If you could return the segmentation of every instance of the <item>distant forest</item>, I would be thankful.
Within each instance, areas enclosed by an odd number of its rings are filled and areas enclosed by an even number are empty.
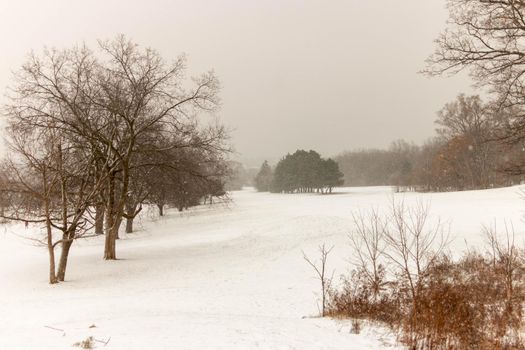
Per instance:
[[[437,136],[420,145],[416,145],[403,140],[394,141],[388,149],[367,149],[345,152],[339,155],[335,159],[344,175],[344,185],[349,186],[366,186],[389,185],[396,186],[398,190],[437,191],[466,190],[507,186],[519,183],[523,179],[521,162],[524,156],[524,146],[500,135],[508,128],[508,119],[489,104],[484,104],[479,96],[467,96],[460,94],[455,101],[447,104],[438,113],[435,121]]]
[[[231,162],[229,167],[231,172],[230,180],[226,183],[226,190],[240,189],[244,186],[254,186],[262,191],[285,192],[300,192],[325,186],[289,185],[289,181],[300,184],[321,182],[319,169],[331,168],[332,177],[327,188],[338,186],[395,186],[397,191],[449,191],[481,189],[508,186],[518,184],[525,180],[525,145],[520,138],[521,132],[525,132],[525,126],[517,125],[515,121],[516,111],[499,109],[497,105],[485,102],[477,95],[468,96],[460,93],[455,100],[445,105],[437,114],[435,122],[436,135],[419,145],[403,140],[396,140],[386,149],[362,149],[343,152],[322,164],[320,156],[315,152],[319,165],[298,166],[290,164],[292,159],[305,157],[308,152],[302,151],[285,157],[273,168],[266,162],[258,169],[246,169],[239,163]],[[285,168],[289,170],[294,167],[296,175],[281,174]],[[342,173],[342,180],[336,177],[338,172]],[[304,180],[310,176],[317,180]]]

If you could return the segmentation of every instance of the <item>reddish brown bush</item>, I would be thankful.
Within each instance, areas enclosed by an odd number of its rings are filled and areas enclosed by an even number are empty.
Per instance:
[[[445,253],[447,239],[438,226],[427,227],[428,207],[407,208],[394,203],[391,215],[385,219],[373,211],[368,215],[353,216],[356,227],[355,235],[351,237],[351,246],[354,251],[356,268],[350,277],[343,277],[339,288],[330,290],[328,302],[328,315],[378,321],[389,326],[398,333],[400,341],[415,350],[506,349],[525,350],[525,346],[520,335],[523,324],[523,307],[525,303],[525,253],[516,247],[510,230],[506,229],[506,237],[497,234],[495,229],[485,230],[488,244],[487,254],[472,251],[455,260]],[[388,270],[382,262],[387,262]]]
[[[399,311],[398,298],[391,295],[391,289],[384,288],[381,292],[377,293],[369,282],[369,280],[363,270],[358,271],[354,271],[349,279],[343,276],[341,286],[339,290],[335,289],[330,290],[328,308],[328,314],[332,316],[341,317],[347,317],[357,319],[369,319],[379,321],[394,326],[399,315]],[[385,269],[381,266],[381,278],[385,278]]]
[[[522,325],[522,310],[525,298],[521,274],[515,274],[512,283],[512,296],[507,296],[508,291],[505,286],[507,282],[504,272],[505,257],[503,256],[493,261],[490,257],[471,252],[456,262],[444,255],[430,266],[419,287],[417,303],[411,299],[411,294],[401,278],[387,284],[385,290],[376,298],[366,282],[366,278],[357,270],[350,279],[344,279],[340,290],[330,292],[329,314],[335,316],[374,320],[384,323],[399,332],[399,339],[413,349],[525,349],[518,334]],[[517,261],[516,271],[523,269],[522,264]]]

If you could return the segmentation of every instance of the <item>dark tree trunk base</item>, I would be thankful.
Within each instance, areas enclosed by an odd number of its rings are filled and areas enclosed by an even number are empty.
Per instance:
[[[69,252],[73,241],[66,241],[62,243],[62,250],[59,263],[57,277],[58,281],[64,281],[66,271]]]

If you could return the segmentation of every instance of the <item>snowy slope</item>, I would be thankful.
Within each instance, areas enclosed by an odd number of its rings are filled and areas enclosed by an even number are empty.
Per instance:
[[[72,344],[90,336],[106,341],[111,338],[108,344],[96,343],[96,348],[115,349],[365,349],[397,348],[392,336],[380,328],[367,328],[359,335],[350,334],[348,322],[312,317],[318,313],[316,304],[318,284],[302,257],[302,251],[314,258],[318,244],[336,245],[329,267],[338,274],[347,272],[348,249],[346,235],[351,229],[351,212],[357,209],[386,208],[394,195],[410,203],[419,199],[431,203],[432,214],[450,222],[455,238],[451,248],[458,253],[468,245],[479,245],[483,240],[480,231],[481,224],[490,224],[494,219],[512,221],[519,241],[524,237],[525,227],[521,220],[523,204],[518,187],[480,191],[432,194],[392,194],[389,187],[339,189],[339,193],[327,196],[262,194],[249,190],[234,192],[232,204],[200,207],[182,214],[169,210],[167,217],[152,220],[152,215],[145,215],[138,226],[139,231],[119,240],[117,253],[121,260],[108,262],[101,259],[103,241],[96,239],[76,242],[72,249],[66,283],[51,286],[47,284],[47,252],[14,234],[28,234],[23,227],[0,227],[0,349],[73,349]]]

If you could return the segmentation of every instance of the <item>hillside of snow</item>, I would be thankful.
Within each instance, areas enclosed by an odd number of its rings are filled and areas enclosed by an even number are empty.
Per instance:
[[[392,335],[380,327],[366,327],[360,335],[350,334],[350,322],[318,318],[317,300],[319,287],[312,270],[303,260],[303,251],[312,258],[317,258],[317,246],[323,243],[336,246],[329,260],[329,270],[335,270],[335,276],[349,271],[347,234],[352,230],[351,212],[373,207],[382,210],[388,207],[393,197],[408,204],[418,201],[430,203],[432,217],[450,224],[452,237],[451,251],[458,252],[483,243],[482,225],[513,223],[517,242],[525,242],[525,225],[522,220],[524,204],[519,187],[465,192],[422,194],[413,193],[393,194],[390,187],[341,188],[331,195],[302,194],[292,195],[258,193],[251,189],[232,193],[233,203],[198,207],[183,213],[168,209],[166,216],[159,218],[148,212],[136,223],[137,232],[123,237],[117,243],[117,261],[102,261],[103,237],[74,242],[65,283],[47,285],[47,251],[23,238],[29,230],[18,226],[0,225],[0,349],[74,349],[73,344],[90,336],[96,338],[95,347],[101,349],[400,349]]]

